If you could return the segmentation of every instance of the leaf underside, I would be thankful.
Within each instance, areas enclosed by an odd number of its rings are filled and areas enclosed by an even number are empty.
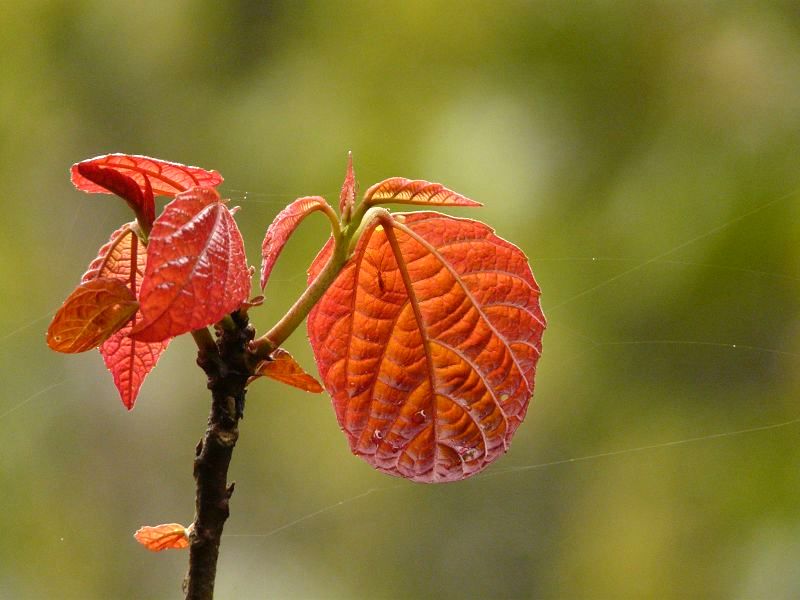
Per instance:
[[[92,165],[114,170],[131,178],[144,190],[149,183],[155,195],[174,196],[178,193],[194,187],[214,187],[224,180],[218,172],[171,162],[144,156],[115,153],[96,157],[82,161],[72,166],[71,173],[72,183],[80,190],[92,193],[117,193],[81,175],[79,168],[82,165]]]
[[[524,418],[533,389],[545,320],[539,305],[539,290],[524,254],[480,222],[429,212],[391,215],[395,220],[390,232],[374,223],[363,233],[354,255],[308,317],[308,330],[318,367],[352,451],[383,472],[422,482],[457,481],[480,471],[506,451],[513,435]],[[331,254],[330,240],[310,268],[309,281],[314,279]]]
[[[131,339],[130,334],[132,330],[142,319],[141,311],[137,311],[133,318],[100,346],[99,350],[107,368],[111,373],[123,404],[129,410],[133,408],[140,388],[145,378],[154,367],[170,340],[155,342],[144,342]],[[83,277],[82,281],[89,281],[98,277],[109,277],[118,279],[126,283],[133,292],[138,295],[146,264],[146,249],[132,229],[131,224],[127,224],[113,233],[108,243],[103,246]]]
[[[327,204],[324,198],[317,196],[302,197],[295,200],[282,210],[275,218],[269,227],[262,243],[262,262],[260,278],[260,284],[263,292],[272,270],[280,254],[288,239],[301,222],[313,212],[324,209]]]
[[[151,225],[155,217],[154,195],[148,178],[144,178],[144,187],[131,177],[112,168],[106,168],[92,162],[83,162],[75,165],[76,173],[97,186],[105,193],[112,193],[126,200],[136,214],[142,216],[147,226]]]
[[[144,322],[133,331],[132,338],[143,341],[157,342],[210,325],[236,309],[249,298],[250,274],[247,267],[242,238],[230,211],[213,188],[195,188],[175,196],[155,222],[149,238],[147,263],[139,297]]]
[[[392,203],[397,204],[402,204],[436,206],[453,206],[476,207],[482,206],[481,204],[449,189],[438,183],[434,183],[423,180],[412,180],[400,177],[393,177],[373,185],[364,193],[364,201],[367,206]]]
[[[187,532],[183,525],[176,523],[171,523],[154,526],[144,526],[135,532],[134,536],[137,541],[151,551],[158,552],[167,549],[182,549],[187,548],[189,544]]]
[[[111,278],[99,278],[80,284],[70,295],[54,316],[47,333],[47,343],[51,349],[66,353],[79,353],[96,347],[125,325],[137,310],[138,304],[131,290],[121,281]]]

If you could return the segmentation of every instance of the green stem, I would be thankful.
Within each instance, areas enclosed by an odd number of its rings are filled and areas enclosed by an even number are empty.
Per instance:
[[[317,302],[333,282],[346,262],[348,257],[347,249],[349,240],[345,237],[335,239],[335,246],[332,254],[325,266],[316,278],[281,319],[264,335],[253,342],[252,349],[255,359],[259,361],[267,358],[272,351],[279,347],[302,322]]]
[[[321,209],[329,220],[331,224],[331,228],[332,234],[336,240],[341,236],[340,229],[341,225],[335,211],[333,209],[326,201],[321,205]]]
[[[302,322],[334,281],[346,263],[361,235],[371,222],[379,218],[388,218],[389,212],[384,207],[372,207],[367,209],[362,201],[353,211],[350,222],[342,229],[333,227],[334,249],[328,261],[316,278],[284,316],[265,334],[251,343],[248,362],[252,368],[263,360],[267,359],[272,352],[281,345]]]
[[[225,315],[218,323],[217,325],[226,330],[230,331],[235,329],[236,325],[233,319],[230,315]]]
[[[149,237],[152,226],[146,226],[147,222],[143,216],[137,213],[136,218],[136,222],[140,231],[141,235],[139,236],[145,246],[146,246],[149,240]]]
[[[386,217],[390,214],[384,207],[372,207],[364,211],[364,205],[362,202],[358,207],[355,214],[359,218],[353,220],[351,225],[346,232],[346,238],[348,241],[348,255],[354,251],[355,247],[363,232],[374,220],[379,220]]]
[[[217,353],[217,346],[215,341],[208,328],[202,328],[197,330],[192,331],[191,334],[199,350],[213,353]]]

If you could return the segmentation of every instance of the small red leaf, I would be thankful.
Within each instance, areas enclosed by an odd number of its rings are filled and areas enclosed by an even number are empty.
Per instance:
[[[288,239],[305,217],[318,210],[325,210],[327,203],[324,198],[317,196],[297,198],[277,215],[268,229],[262,244],[262,261],[260,283],[263,292],[273,268],[282,250]]]
[[[120,280],[109,278],[99,278],[94,280],[80,284],[66,300],[54,317],[47,332],[47,342],[50,348],[59,352],[70,353],[82,352],[96,347],[125,325],[137,310],[138,304],[131,290]]]
[[[124,406],[129,410],[133,408],[140,389],[146,377],[156,364],[169,343],[169,339],[159,342],[144,342],[132,339],[130,333],[136,323],[136,316],[125,327],[113,335],[101,345],[99,349],[107,369],[111,372],[114,382]]]
[[[329,259],[333,251],[335,244],[333,237],[329,237],[326,243],[315,257],[307,270],[308,279],[307,277],[308,284],[314,281]]]
[[[323,389],[317,380],[312,376],[304,371],[288,351],[278,347],[271,355],[271,360],[265,361],[259,364],[255,375],[251,380],[259,376],[265,376],[309,392],[316,393],[321,393]]]
[[[101,345],[99,349],[107,368],[111,373],[123,404],[129,410],[133,408],[139,390],[145,378],[154,367],[170,340],[159,342],[142,342],[129,337],[132,330],[142,318],[140,310],[130,321]],[[98,277],[109,277],[118,279],[126,283],[135,294],[139,291],[146,264],[146,247],[141,243],[128,223],[113,233],[108,243],[103,246],[83,277],[82,281],[89,281]]]
[[[391,203],[434,206],[463,206],[476,207],[482,205],[439,184],[421,180],[413,180],[397,177],[392,177],[372,186],[364,193],[364,201],[367,206]]]
[[[72,165],[71,174],[73,184],[80,190],[92,193],[117,193],[83,176],[80,171],[81,166],[89,164],[114,170],[131,178],[144,190],[149,182],[155,195],[174,196],[178,193],[194,187],[214,187],[223,181],[221,175],[213,170],[209,171],[198,167],[188,166],[140,155],[118,154],[101,155]]]
[[[247,265],[241,235],[230,212],[213,188],[194,188],[175,197],[156,220],[149,238],[147,262],[139,298],[144,321],[131,335],[135,340],[157,342],[212,324],[236,309],[249,298],[250,274]]]
[[[141,215],[144,220],[146,226],[150,226],[155,218],[155,208],[153,192],[148,179],[144,179],[144,187],[140,186],[133,178],[111,168],[106,168],[90,162],[74,164],[73,183],[75,179],[75,173],[101,187],[102,191],[116,194],[125,200],[133,210],[136,215]]]
[[[346,175],[340,194],[339,201],[340,215],[348,215],[348,219],[354,205],[356,192],[355,187],[355,180],[353,168],[352,152],[348,152],[348,162]]]
[[[308,332],[318,367],[352,451],[383,472],[423,482],[457,481],[480,471],[505,452],[529,405],[545,322],[539,303],[539,290],[523,253],[480,222],[427,212],[394,215],[380,226],[374,221],[364,231],[352,257],[308,317]],[[312,281],[330,254],[330,242],[313,262],[309,277]]]
[[[154,526],[144,526],[135,532],[134,536],[137,541],[151,551],[156,552],[168,549],[183,549],[189,547],[189,531],[183,525],[176,523],[171,523]]]

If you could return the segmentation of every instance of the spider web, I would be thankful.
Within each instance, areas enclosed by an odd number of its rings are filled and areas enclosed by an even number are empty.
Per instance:
[[[580,373],[590,369],[592,360],[612,350],[636,353],[648,348],[661,348],[667,351],[664,361],[684,349],[725,353],[721,360],[744,355],[757,357],[776,356],[798,359],[800,355],[781,347],[770,347],[749,343],[749,339],[662,339],[606,340],[581,330],[568,320],[568,310],[575,302],[588,301],[618,283],[658,267],[692,267],[707,271],[725,271],[737,279],[764,278],[796,282],[800,279],[792,274],[746,268],[735,264],[720,264],[680,260],[675,256],[695,244],[748,222],[758,214],[795,199],[800,189],[771,199],[661,251],[641,259],[594,256],[568,257],[530,257],[541,284],[541,268],[548,263],[559,269],[568,269],[572,265],[602,265],[615,271],[550,306],[546,295],[553,285],[545,286],[544,308],[549,321],[544,356],[538,377],[543,378],[548,368],[548,338],[561,335],[574,338],[582,347],[559,357],[559,368],[569,367]],[[753,447],[769,447],[769,438],[782,430],[793,430],[800,422],[800,415],[780,419],[762,420],[731,426],[726,418],[719,418],[719,424],[707,417],[686,436],[666,437],[656,430],[660,414],[654,416],[650,442],[638,444],[626,444],[610,434],[601,447],[598,442],[587,443],[587,452],[574,452],[565,457],[526,461],[522,458],[542,450],[542,445],[530,447],[531,437],[515,440],[510,454],[484,472],[462,484],[465,495],[499,480],[498,489],[528,488],[529,484],[521,485],[521,478],[530,478],[531,474],[552,471],[581,464],[586,465],[638,457],[630,472],[645,468],[649,459],[660,452],[686,447],[704,453],[725,440],[746,438]],[[331,490],[332,501],[315,508],[285,511],[271,522],[253,522],[243,531],[240,524],[229,524],[225,543],[234,548],[250,539],[259,544],[280,536],[289,536],[318,522],[321,528],[329,527],[332,516],[337,522],[356,520],[363,514],[369,498],[379,505],[395,495],[409,502],[423,496],[432,488],[384,479],[351,495]],[[45,399],[54,400],[58,391],[78,378],[67,375],[43,383],[19,401],[0,403],[0,422]],[[222,188],[233,204],[280,208],[293,198],[289,195],[258,193],[228,188]],[[528,418],[540,424],[557,409],[558,400],[551,389],[539,390],[536,394]],[[55,305],[52,310],[29,320],[0,338],[5,344],[35,327],[42,328],[56,309]],[[282,276],[278,270],[272,283],[302,286],[305,276],[303,272]],[[65,233],[63,248],[72,240],[78,213]],[[252,583],[253,589],[267,589],[267,574],[263,580]],[[254,569],[260,558],[246,559]],[[568,411],[561,421],[577,416]],[[535,416],[547,406],[545,417]],[[440,500],[442,493],[432,492]],[[333,190],[326,197],[336,197]]]
[[[771,354],[800,359],[800,354],[782,349],[757,346],[739,342],[677,339],[662,339],[622,341],[598,341],[583,333],[573,330],[560,323],[559,318],[564,308],[579,300],[597,293],[615,282],[634,275],[654,265],[670,265],[729,271],[741,276],[768,277],[797,282],[800,278],[789,274],[752,269],[728,265],[676,260],[670,258],[690,246],[749,220],[756,215],[797,196],[799,189],[773,198],[722,223],[710,228],[644,260],[612,257],[530,258],[533,267],[548,262],[573,263],[607,263],[624,265],[618,272],[551,306],[544,305],[548,320],[548,335],[553,335],[552,329],[558,328],[589,343],[589,348],[571,357],[571,361],[578,362],[589,354],[611,347],[665,346],[675,348],[686,347],[721,349],[746,353]],[[623,448],[608,450],[556,460],[503,467],[502,461],[471,479],[476,482],[500,477],[616,457],[703,443],[712,443],[721,439],[749,435],[761,435],[800,424],[800,411],[797,417],[747,427],[711,432],[700,435]],[[306,513],[261,533],[226,533],[225,538],[269,538],[336,510],[345,510],[348,505],[357,503],[373,495],[407,488],[404,484],[371,487],[359,493]],[[243,194],[240,201],[245,202],[254,195],[238,190],[228,191]],[[546,403],[548,398],[542,398],[537,394],[534,399],[536,404]],[[261,199],[260,202],[281,205],[280,201]],[[301,274],[279,281],[287,282],[305,275]]]

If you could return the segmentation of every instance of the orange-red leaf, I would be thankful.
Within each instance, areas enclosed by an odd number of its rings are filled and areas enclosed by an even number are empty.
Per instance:
[[[107,369],[111,372],[114,382],[124,406],[129,410],[133,408],[140,389],[146,377],[156,364],[169,343],[169,339],[159,342],[144,342],[132,339],[129,334],[137,321],[133,320],[103,343],[99,349]]]
[[[219,173],[192,166],[188,166],[140,155],[116,154],[99,156],[76,163],[71,169],[72,183],[80,190],[92,193],[117,193],[89,179],[80,173],[80,166],[91,165],[111,169],[131,178],[144,190],[148,182],[152,188],[153,193],[157,195],[174,196],[178,193],[194,187],[213,187],[224,181]]]
[[[134,536],[137,541],[151,551],[156,552],[168,549],[180,549],[187,548],[189,544],[189,532],[183,525],[176,523],[172,523],[153,526],[144,526],[135,532]]]
[[[305,372],[288,351],[278,347],[271,355],[271,360],[265,361],[259,364],[254,378],[260,376],[265,376],[309,392],[316,393],[321,393],[323,388],[315,378],[309,374]]]
[[[399,177],[392,177],[372,186],[364,193],[364,201],[367,206],[391,203],[434,206],[464,206],[475,207],[482,205],[437,183],[433,183],[423,180],[411,180]]]
[[[525,415],[532,392],[545,322],[539,303],[539,290],[524,254],[480,222],[427,212],[393,215],[393,220],[367,226],[350,261],[308,317],[308,330],[318,367],[352,451],[383,472],[425,482],[455,481],[476,473],[503,454]],[[330,254],[330,242],[313,263],[309,278],[314,279]]]
[[[129,337],[132,330],[142,318],[142,313],[138,310],[131,320],[101,345],[99,349],[107,368],[111,373],[123,404],[129,410],[133,408],[139,390],[148,373],[154,368],[159,358],[168,345],[169,340],[158,342],[142,342]],[[134,293],[138,294],[146,264],[146,249],[128,223],[113,233],[108,243],[103,246],[83,277],[82,281],[89,281],[98,277],[110,277],[125,282]]]
[[[92,162],[82,162],[73,166],[73,184],[76,177],[82,177],[98,186],[102,192],[115,194],[126,200],[136,215],[141,215],[147,226],[151,225],[155,217],[154,195],[148,178],[144,178],[144,185],[140,186],[134,179],[112,168],[103,167]]]
[[[260,283],[263,292],[273,268],[282,250],[288,239],[305,217],[318,210],[324,210],[327,206],[325,199],[319,196],[297,198],[279,213],[269,227],[262,243],[262,261]]]
[[[133,339],[150,342],[157,342],[212,324],[239,307],[249,297],[250,275],[247,267],[241,235],[229,210],[213,188],[195,188],[175,196],[155,222],[149,238],[147,263],[139,297],[144,322],[131,333]]]
[[[96,347],[125,325],[137,310],[138,304],[131,290],[121,281],[111,278],[100,278],[80,284],[66,300],[54,317],[47,332],[47,344],[54,350],[66,353],[78,353]]]

